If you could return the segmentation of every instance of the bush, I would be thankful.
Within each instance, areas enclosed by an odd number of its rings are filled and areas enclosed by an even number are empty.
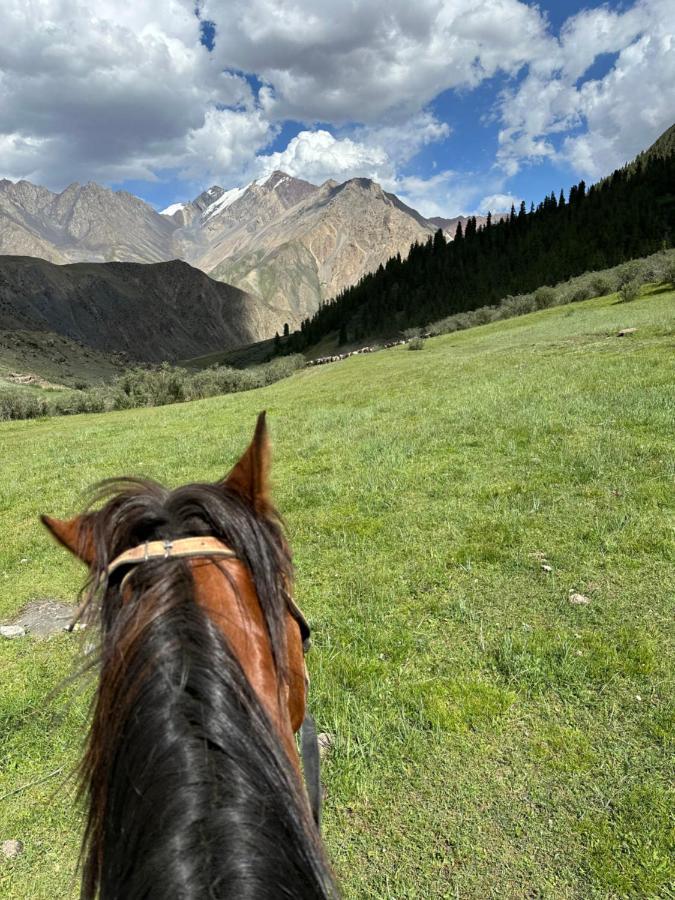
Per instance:
[[[526,314],[536,310],[536,305],[535,298],[531,295],[519,295],[513,296],[509,295],[500,302],[499,307],[503,314],[500,318],[508,318]]]
[[[639,280],[635,279],[623,284],[620,288],[618,293],[619,293],[620,302],[630,302],[636,299],[639,295],[641,286]]]
[[[289,376],[306,364],[301,353],[278,358],[267,364],[242,370],[224,366],[218,366],[191,374],[187,370],[165,363],[155,368],[132,368],[118,377],[110,384],[103,384],[86,390],[62,392],[48,402],[31,393],[20,391],[0,393],[0,419],[24,419],[47,415],[69,415],[163,405],[266,386]]]
[[[581,284],[573,289],[568,298],[569,302],[581,302],[596,296],[590,286]]]
[[[420,336],[422,329],[419,327],[412,327],[404,330],[403,334],[406,339],[410,340]]]
[[[593,278],[590,285],[592,292],[591,296],[594,297],[604,296],[613,292],[615,289],[614,285],[607,276],[599,275]]]
[[[473,319],[473,326],[487,324],[495,320],[495,311],[494,307],[486,306],[477,309],[471,313],[467,314]]]
[[[551,287],[545,286],[537,289],[534,294],[534,301],[536,309],[543,309],[552,307],[556,305],[558,301],[558,296],[556,291]]]
[[[0,420],[13,420],[37,418],[48,414],[48,406],[46,401],[42,398],[26,391],[11,391],[0,393]]]
[[[414,337],[408,342],[407,349],[413,351],[422,350],[425,345],[425,340],[420,337]]]
[[[675,289],[675,258],[666,263],[663,272],[663,280],[666,282],[670,282],[671,286]]]
[[[634,282],[640,284],[644,283],[644,266],[641,266],[639,261],[633,260],[618,267],[618,286],[619,290],[629,283]]]

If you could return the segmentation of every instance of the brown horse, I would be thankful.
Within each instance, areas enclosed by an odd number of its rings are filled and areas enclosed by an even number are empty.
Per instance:
[[[82,851],[82,897],[109,900],[238,898],[337,898],[338,890],[324,854],[318,829],[318,810],[305,793],[294,735],[305,718],[307,681],[302,648],[309,631],[290,594],[292,573],[290,552],[268,492],[269,442],[263,413],[259,418],[252,443],[227,477],[217,483],[188,485],[171,491],[154,482],[131,479],[103,482],[95,496],[100,507],[69,520],[41,519],[52,534],[90,568],[80,615],[100,623],[100,677],[80,776],[88,813]]]

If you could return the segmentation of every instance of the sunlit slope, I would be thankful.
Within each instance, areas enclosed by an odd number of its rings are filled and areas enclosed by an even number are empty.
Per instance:
[[[671,544],[675,293],[654,287],[632,304],[617,304],[615,296],[553,309],[429,341],[419,353],[400,348],[307,370],[263,390],[164,408],[0,425],[2,540],[0,547],[0,622],[33,597],[73,598],[83,574],[39,529],[38,513],[68,514],[79,508],[83,489],[98,479],[124,473],[149,475],[172,484],[221,476],[247,443],[258,411],[267,408],[273,436],[275,496],[289,527],[297,568],[297,598],[317,632],[310,660],[313,706],[320,728],[336,736],[324,773],[328,794],[324,834],[348,898],[667,896],[669,878],[669,738],[672,734],[672,548]],[[86,701],[44,700],[68,666],[72,647],[65,639],[43,644],[0,642],[0,796],[77,759]],[[53,780],[12,796],[0,804],[0,834],[23,839],[27,851],[20,860],[0,867],[0,897],[48,898],[76,896],[67,878],[75,862],[79,829],[68,788],[56,795]],[[570,590],[589,598],[586,606],[569,603]]]

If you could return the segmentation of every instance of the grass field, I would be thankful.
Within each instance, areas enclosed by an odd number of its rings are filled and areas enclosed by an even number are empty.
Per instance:
[[[263,390],[163,408],[0,424],[2,539],[0,546],[0,621],[8,621],[30,598],[73,598],[84,574],[37,526],[40,511],[62,516],[79,510],[84,489],[98,479],[124,473],[149,475],[172,484],[221,476],[248,442],[258,410],[267,408],[274,442],[276,498],[288,524],[297,566],[297,598],[315,629],[311,701],[320,729],[336,736],[323,772],[328,794],[323,831],[346,898],[562,898],[673,897],[673,621],[675,585],[672,552],[675,292],[652,286],[636,302],[619,305],[613,295],[430,340],[420,353],[400,348],[304,371]],[[71,686],[54,697],[51,693],[72,668],[76,637],[39,642],[31,638],[0,643],[0,838],[25,842],[23,857],[0,864],[0,897],[54,900],[76,896],[75,867],[81,825],[68,775],[77,758],[86,722],[87,692]],[[587,606],[569,603],[570,590],[590,598]],[[10,793],[57,770],[60,774],[16,793]],[[625,326],[638,330],[625,338],[615,336]]]

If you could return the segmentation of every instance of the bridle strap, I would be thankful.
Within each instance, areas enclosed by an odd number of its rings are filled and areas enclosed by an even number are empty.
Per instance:
[[[300,742],[305,784],[313,817],[318,830],[320,828],[321,821],[322,791],[320,776],[320,752],[315,722],[312,716],[306,711],[300,731]]]
[[[109,564],[106,571],[107,578],[122,566],[135,565],[151,560],[205,557],[236,558],[236,552],[216,538],[205,536],[184,538],[173,540],[161,540],[146,542],[122,553]]]

